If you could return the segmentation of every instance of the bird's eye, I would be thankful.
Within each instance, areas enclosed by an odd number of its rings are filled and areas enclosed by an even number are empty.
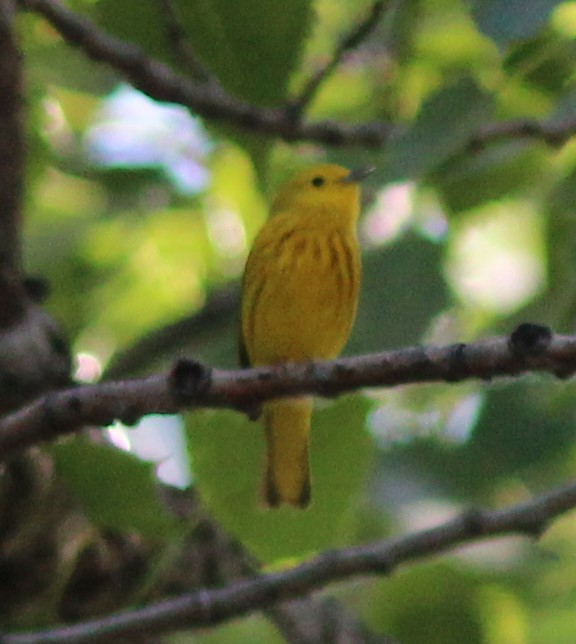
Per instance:
[[[320,187],[325,184],[325,180],[324,178],[320,176],[317,176],[312,179],[312,185],[314,185],[316,187]]]

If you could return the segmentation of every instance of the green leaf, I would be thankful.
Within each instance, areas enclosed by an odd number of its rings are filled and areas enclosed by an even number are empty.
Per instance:
[[[299,62],[304,43],[310,31],[313,19],[312,4],[311,0],[294,0],[288,3],[282,0],[247,0],[235,3],[228,0],[181,0],[179,4],[191,41],[206,64],[218,77],[225,86],[236,95],[261,104],[278,104],[285,97],[290,76],[295,70]]]
[[[459,567],[449,563],[429,563],[425,565],[405,570],[402,574],[376,583],[371,597],[366,603],[366,610],[370,627],[398,639],[404,644],[442,644],[459,642],[478,643],[484,641],[481,624],[479,623],[476,590],[477,582],[474,575]]]
[[[433,317],[446,307],[449,300],[448,290],[441,273],[442,246],[412,234],[403,237],[394,244],[369,253],[364,258],[364,273],[357,319],[346,351],[350,354],[378,351],[418,343]]]
[[[556,105],[553,113],[551,119],[552,122],[563,123],[567,120],[570,120],[576,117],[576,91],[573,87],[562,96],[561,96]]]
[[[493,99],[469,79],[463,79],[454,85],[438,92],[424,103],[415,122],[392,140],[387,150],[388,154],[387,162],[382,171],[388,181],[397,181],[422,176],[462,149],[479,126],[490,118],[493,106]]]
[[[271,511],[262,508],[259,500],[260,484],[264,461],[264,432],[261,424],[251,423],[241,414],[225,411],[188,414],[187,423],[193,473],[203,501],[222,525],[236,536],[260,558],[270,562],[278,558],[303,556],[309,552],[335,546],[350,519],[354,501],[367,474],[373,451],[371,439],[365,427],[365,418],[372,404],[362,396],[351,396],[318,410],[312,418],[311,456],[313,499],[310,509],[303,511],[287,508]]]
[[[506,45],[509,41],[523,39],[530,37],[537,33],[548,20],[551,12],[557,5],[561,4],[562,0],[496,0],[476,0],[472,9],[472,14],[479,30],[496,42],[499,46]]]
[[[291,74],[297,67],[302,49],[311,27],[313,15],[311,0],[297,0],[287,3],[282,0],[245,0],[241,2],[230,2],[226,0],[180,0],[174,3],[189,43],[195,53],[227,89],[237,96],[264,105],[278,104],[285,96]],[[114,34],[144,47],[148,52],[172,63],[177,60],[168,40],[159,3],[134,0],[101,0],[98,4],[98,12],[104,26]]]
[[[501,386],[493,386],[486,393],[471,438],[465,444],[456,444],[440,440],[435,436],[418,437],[408,442],[395,444],[381,455],[381,467],[391,481],[401,476],[421,486],[421,496],[455,499],[465,504],[481,504],[494,501],[494,492],[500,491],[505,482],[522,480],[526,483],[550,479],[550,485],[557,483],[555,464],[570,457],[567,446],[572,445],[576,436],[576,427],[571,420],[576,412],[575,384],[571,383],[561,388],[549,379],[542,381],[522,381]]]
[[[101,526],[121,530],[134,530],[150,538],[166,537],[174,533],[178,525],[175,519],[167,513],[158,496],[158,484],[152,464],[145,463],[130,454],[108,446],[94,444],[82,438],[75,439],[54,445],[51,450],[56,466],[57,472],[66,480],[73,494],[92,521]]]
[[[565,453],[566,445],[572,444],[576,435],[576,425],[571,421],[576,411],[576,400],[574,396],[574,383],[559,388],[552,380],[535,382],[519,382],[490,390],[468,448],[473,459],[483,459],[486,475],[513,476],[518,470],[537,465]]]
[[[110,91],[117,83],[118,79],[117,74],[107,66],[92,60],[78,51],[72,51],[70,45],[62,40],[56,40],[52,32],[48,38],[43,29],[39,27],[38,17],[22,13],[19,17],[19,34],[22,38],[22,48],[24,49],[26,64],[27,86],[39,86],[44,91],[47,86],[54,85],[97,95],[101,95]]]
[[[118,78],[109,67],[95,62],[75,52],[71,53],[70,47],[64,43],[56,46],[38,46],[32,49],[27,60],[30,71],[30,78],[39,86],[45,87],[52,84],[69,89],[99,96],[109,93],[117,84]]]
[[[576,316],[576,284],[574,280],[574,259],[576,255],[576,212],[574,206],[576,202],[576,169],[572,168],[563,175],[546,195],[542,203],[546,238],[547,288],[538,298],[523,309],[511,320],[509,328],[526,320],[532,320],[551,326],[557,333],[573,333]]]
[[[192,634],[188,631],[183,631],[180,637],[176,634],[172,635],[168,638],[164,638],[167,644],[268,644],[285,644],[286,640],[275,626],[272,620],[268,619],[261,611],[239,619],[235,619],[221,625],[215,625],[209,628],[198,629]]]
[[[539,90],[556,94],[569,84],[573,72],[576,53],[576,43],[571,39],[561,37],[549,30],[520,43],[512,49],[504,61],[504,69],[509,76],[523,79]]]
[[[555,185],[548,197],[548,206],[550,210],[550,216],[554,218],[568,218],[573,226],[573,221],[576,215],[574,207],[576,203],[576,168]]]
[[[440,167],[432,178],[435,187],[439,189],[448,208],[452,213],[474,208],[490,201],[513,195],[523,189],[533,187],[541,175],[546,159],[546,153],[542,148],[523,141],[507,141],[499,144],[493,144],[478,152],[460,159],[451,159]]]

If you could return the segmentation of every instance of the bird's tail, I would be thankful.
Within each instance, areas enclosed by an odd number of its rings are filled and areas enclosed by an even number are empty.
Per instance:
[[[263,499],[266,507],[275,508],[285,503],[300,508],[305,508],[310,504],[311,494],[309,456],[309,438],[312,409],[312,398],[289,398],[268,403],[264,407],[264,418],[267,444],[266,467],[263,484]]]

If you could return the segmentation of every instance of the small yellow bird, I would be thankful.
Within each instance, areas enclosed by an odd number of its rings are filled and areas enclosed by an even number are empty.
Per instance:
[[[303,171],[283,186],[272,203],[271,216],[257,236],[246,264],[243,283],[240,359],[243,366],[262,366],[282,363],[335,358],[345,345],[355,319],[361,275],[361,262],[356,230],[360,207],[360,182],[373,168],[365,168],[351,171],[338,165],[324,164]],[[263,485],[264,503],[269,507],[277,507],[284,503],[301,508],[308,507],[311,497],[309,462],[309,436],[313,401],[310,397],[280,399],[263,405],[263,413],[267,442],[267,459]]]

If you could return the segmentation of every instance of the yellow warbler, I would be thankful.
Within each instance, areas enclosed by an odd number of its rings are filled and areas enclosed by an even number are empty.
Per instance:
[[[247,262],[243,281],[241,359],[243,366],[260,366],[281,363],[334,358],[339,354],[347,340],[355,318],[361,274],[360,256],[356,228],[360,207],[360,191],[358,183],[371,169],[350,171],[337,165],[325,164],[313,167],[299,174],[282,187],[272,204],[270,218],[257,236]],[[309,465],[309,439],[312,398],[283,398],[263,405],[263,413],[267,442],[267,460],[263,486],[264,503],[270,507],[276,507],[284,503],[303,508],[309,504],[311,496]]]

